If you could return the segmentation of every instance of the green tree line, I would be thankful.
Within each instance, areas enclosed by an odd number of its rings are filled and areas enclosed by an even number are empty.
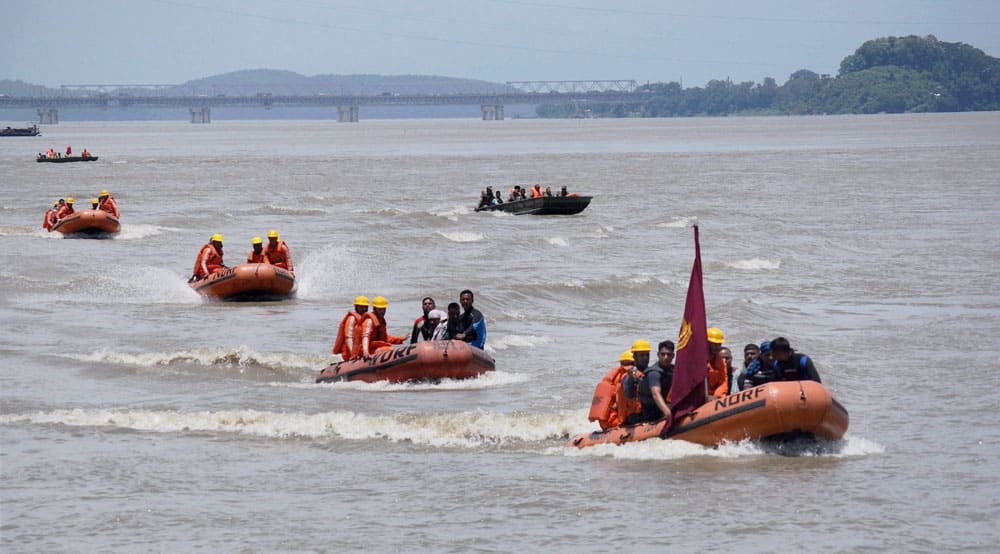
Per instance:
[[[640,117],[716,116],[734,114],[836,114],[977,111],[1000,110],[1000,60],[966,44],[942,42],[930,36],[887,37],[868,41],[841,62],[838,75],[832,77],[804,69],[794,72],[782,86],[769,76],[760,83],[749,81],[736,83],[729,80],[712,80],[703,87],[684,88],[677,82],[648,84],[642,87],[653,94],[647,102],[626,103],[548,104],[539,106],[537,112],[540,117]]]

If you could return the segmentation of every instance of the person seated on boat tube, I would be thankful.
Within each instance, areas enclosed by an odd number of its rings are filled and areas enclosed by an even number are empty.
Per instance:
[[[51,230],[52,226],[56,221],[55,214],[59,206],[59,200],[54,201],[52,207],[47,210],[44,215],[43,220],[43,228],[47,230]]]
[[[550,186],[547,186],[544,191],[543,195],[547,197],[551,197],[555,196],[553,194]]]
[[[727,394],[731,394],[733,391],[732,386],[734,371],[732,363],[732,353],[730,348],[723,346],[720,350],[719,355],[725,363],[727,372]]]
[[[84,148],[82,152],[82,157],[86,158],[90,157],[90,154],[87,148]]]
[[[447,312],[443,314],[443,318],[435,330],[431,340],[454,340],[461,331],[461,307],[457,302],[448,303]]]
[[[741,368],[734,370],[731,380],[730,389],[731,394],[744,390],[746,383],[746,373],[749,367],[760,355],[760,349],[758,345],[753,343],[748,343],[744,348],[744,360]]]
[[[46,153],[46,157],[51,159],[55,157],[55,153],[53,148],[49,148]]]
[[[567,186],[562,186],[561,190],[560,191],[560,197],[564,197],[569,196],[569,194],[567,190]]]
[[[72,150],[71,146],[67,146],[66,149],[66,156],[69,157],[72,155]]]
[[[773,359],[771,356],[770,340],[765,340],[760,343],[758,356],[747,366],[746,374],[744,378],[744,389],[749,389],[775,380],[773,364]]]
[[[393,345],[402,344],[407,337],[388,334],[388,326],[385,317],[385,313],[388,307],[388,300],[383,296],[376,296],[372,301],[373,312],[377,319],[377,325],[373,328],[369,343],[372,352],[391,347]]]
[[[658,343],[657,362],[644,370],[644,376],[637,381],[636,395],[642,409],[639,414],[630,416],[628,423],[639,423],[650,422],[671,417],[671,406],[667,399],[672,382],[674,368],[673,361],[675,349],[674,343],[668,339]],[[648,343],[639,345],[644,348],[648,347]],[[649,354],[647,349],[646,358],[648,359]]]
[[[420,342],[428,340],[442,340],[434,337],[437,335],[442,337],[447,329],[447,324],[443,322],[447,321],[447,315],[445,311],[435,308],[428,313],[426,320],[432,328],[431,336],[424,338],[422,334],[418,339]],[[440,328],[440,333],[437,332]]]
[[[254,263],[258,264],[263,263],[268,263],[263,253],[263,239],[258,236],[252,237],[252,249],[248,254],[247,263]]]
[[[289,249],[276,230],[272,229],[267,232],[268,243],[264,248],[263,254],[268,263],[284,269],[294,274],[294,269]]]
[[[91,202],[92,206],[92,210],[97,210],[98,208],[99,202],[98,198],[92,198]]]
[[[534,184],[530,189],[530,198],[538,198],[543,196],[543,192],[539,184]]]
[[[477,204],[477,209],[481,209],[486,207],[490,205],[491,199],[486,190],[482,190],[481,193],[478,205]]]
[[[423,297],[422,304],[423,315],[415,319],[411,333],[410,340],[410,344],[414,344],[421,340],[430,340],[439,321],[432,324],[429,320],[429,316],[430,312],[436,309],[436,303],[432,297]]]
[[[486,332],[485,319],[480,311],[473,307],[474,295],[471,290],[466,289],[461,292],[459,302],[463,309],[461,317],[461,325],[462,331],[453,338],[458,340],[462,340],[480,349],[484,348],[486,337]]]
[[[100,193],[99,200],[99,209],[108,213],[116,218],[119,218],[119,210],[116,201],[113,196],[112,197],[107,189],[103,189]]]
[[[650,343],[646,339],[640,338],[633,342],[630,349],[633,356],[633,364],[628,374],[622,378],[621,383],[622,395],[626,402],[619,402],[620,406],[630,401],[639,405],[640,410],[632,411],[628,416],[623,418],[623,423],[630,424],[641,422],[641,405],[638,392],[640,382],[645,379],[645,373],[648,366],[651,348]]]
[[[500,191],[496,191],[495,194],[494,198],[492,198],[491,203],[495,206],[503,204],[504,202],[502,198],[502,194]]]
[[[367,315],[370,302],[368,298],[363,295],[358,295],[353,302],[353,309],[347,312],[339,325],[336,338],[332,348],[332,353],[341,356],[344,361],[353,359],[359,356],[357,349],[358,344],[357,335],[358,329],[362,319]]]
[[[588,421],[597,421],[602,430],[620,426],[632,414],[641,412],[641,406],[638,401],[625,397],[621,383],[624,378],[631,373],[634,363],[634,356],[631,350],[625,350],[619,358],[618,365],[604,376],[596,388],[588,417]]]
[[[510,191],[507,202],[513,202],[520,199],[521,190],[520,185],[515,185]]]
[[[56,214],[56,219],[62,219],[76,212],[73,206],[75,200],[71,197],[67,197],[65,201],[60,201],[60,206]]]
[[[729,394],[729,374],[725,362],[720,355],[724,340],[724,335],[721,329],[713,327],[707,330],[709,358],[708,367],[708,393],[710,397],[721,398]]]
[[[204,279],[221,270],[226,268],[223,262],[223,236],[217,233],[212,235],[209,242],[201,248],[198,255],[194,266],[193,273],[188,283]]]
[[[783,337],[777,337],[770,342],[770,349],[774,360],[773,365],[775,380],[780,381],[800,381],[805,380],[821,382],[820,377],[811,359],[804,354],[798,353],[792,349],[788,340]]]

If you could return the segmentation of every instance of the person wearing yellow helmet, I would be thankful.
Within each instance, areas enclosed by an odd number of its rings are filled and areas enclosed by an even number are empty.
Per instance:
[[[671,387],[674,367],[672,362],[676,345],[670,340],[664,340],[657,345],[657,362],[650,367],[644,367],[641,372],[636,372],[623,382],[623,389],[632,393],[632,397],[637,400],[641,407],[639,411],[626,419],[624,423],[631,424],[649,422],[671,417],[671,407],[667,400],[667,396]],[[641,338],[633,344],[633,352],[637,359],[636,364],[641,363],[638,359],[640,352],[647,361],[649,357],[649,343]]]
[[[226,268],[223,262],[223,236],[217,233],[212,235],[209,242],[201,248],[196,260],[191,278],[188,281],[189,283],[204,279],[221,270]]]
[[[56,219],[61,219],[66,217],[71,214],[76,213],[73,206],[74,200],[72,197],[67,197],[65,200],[60,199],[60,206],[56,213]]]
[[[43,222],[42,227],[48,231],[51,231],[52,227],[56,220],[55,215],[59,206],[59,200],[53,202],[52,208],[47,209],[43,217]]]
[[[370,301],[365,295],[358,295],[353,302],[353,309],[347,312],[340,323],[335,341],[332,348],[332,353],[341,356],[343,360],[350,360],[359,356],[358,345],[358,335],[359,327],[368,314]]]
[[[724,359],[720,355],[725,338],[722,330],[717,327],[712,327],[707,329],[707,335],[709,355],[708,370],[708,392],[711,397],[720,398],[728,395],[731,377]]]
[[[263,242],[262,237],[256,236],[252,238],[252,249],[249,253],[247,259],[247,263],[268,263],[263,252]]]
[[[294,269],[289,249],[276,230],[272,229],[267,232],[268,243],[264,248],[264,255],[268,262],[278,267],[280,267],[294,274]]]
[[[92,198],[91,202],[92,206],[91,210],[96,210],[98,207],[99,202],[97,198]]]
[[[103,210],[116,218],[119,218],[119,210],[116,201],[113,196],[112,197],[107,189],[103,189],[100,193],[99,200],[99,209]]]
[[[628,399],[623,393],[621,382],[632,370],[634,361],[634,356],[631,350],[625,350],[619,358],[619,365],[606,374],[598,384],[595,390],[588,419],[592,421],[597,421],[603,430],[619,426],[632,414],[638,412],[641,408],[635,400]]]
[[[383,296],[376,296],[372,301],[372,306],[375,317],[362,323],[362,355],[370,356],[376,351],[397,344],[402,344],[406,337],[388,334],[387,323],[385,317],[385,313],[388,307],[388,300]]]

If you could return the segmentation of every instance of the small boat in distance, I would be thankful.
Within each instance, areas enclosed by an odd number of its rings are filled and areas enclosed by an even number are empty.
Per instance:
[[[582,212],[590,203],[592,196],[568,195],[570,196],[545,196],[521,199],[509,202],[476,208],[475,212],[486,211],[501,211],[511,213],[515,215],[570,215]]]
[[[86,162],[98,160],[98,156],[72,156],[50,157],[41,154],[36,157],[36,162],[64,163],[69,162]]]
[[[41,134],[36,124],[30,127],[22,128],[15,128],[8,126],[4,129],[0,129],[0,136],[38,136]]]

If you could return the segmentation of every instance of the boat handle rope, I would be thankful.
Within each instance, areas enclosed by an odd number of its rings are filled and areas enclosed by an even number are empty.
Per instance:
[[[800,392],[800,400],[805,400],[806,398],[805,392],[803,387],[802,384],[802,380],[797,383],[799,384]]]

